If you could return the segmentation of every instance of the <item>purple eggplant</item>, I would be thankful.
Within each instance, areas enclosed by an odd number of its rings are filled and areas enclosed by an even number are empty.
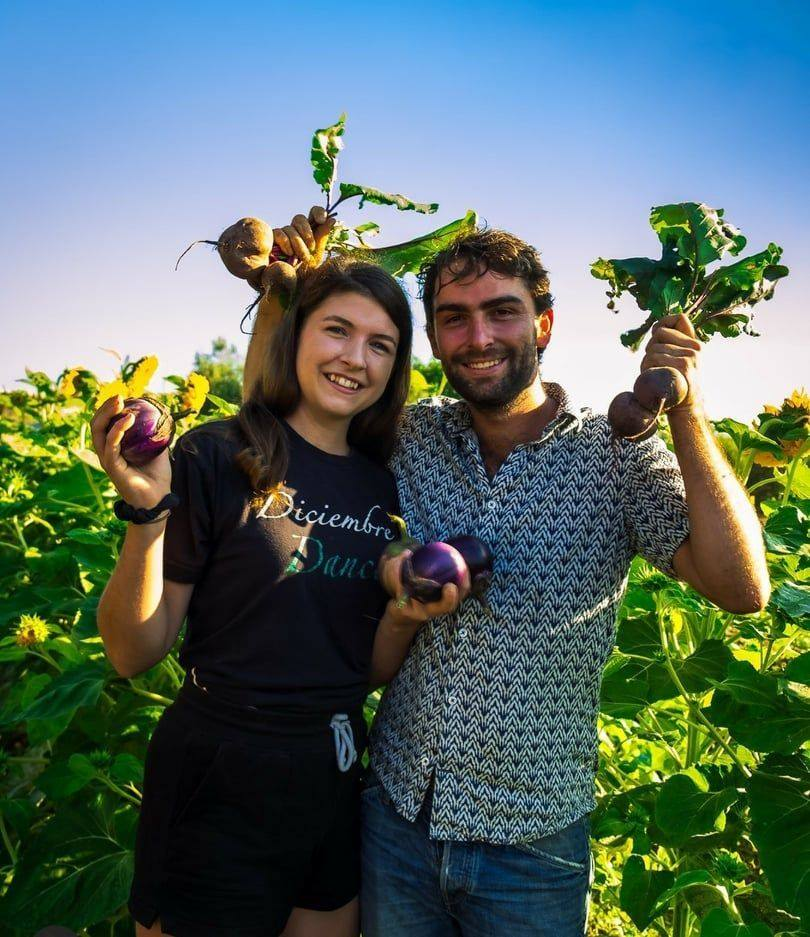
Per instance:
[[[116,422],[131,413],[135,415],[135,421],[124,434],[121,443],[121,454],[127,463],[136,466],[142,466],[148,464],[169,446],[173,438],[175,430],[175,422],[168,408],[155,397],[127,398],[124,402],[124,409],[113,417],[107,430]]]
[[[442,587],[449,582],[461,587],[467,566],[461,553],[454,547],[442,542],[432,542],[421,547],[405,560],[402,569],[402,582],[409,596],[423,602],[434,602],[441,599]]]

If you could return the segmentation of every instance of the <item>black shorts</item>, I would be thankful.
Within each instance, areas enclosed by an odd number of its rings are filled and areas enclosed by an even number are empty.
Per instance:
[[[163,931],[178,937],[263,937],[281,933],[293,907],[327,911],[337,909],[359,894],[359,814],[360,756],[366,744],[366,728],[361,711],[349,713],[358,760],[344,773],[338,767],[330,714],[272,715],[222,702],[187,680],[176,701],[163,712],[147,750],[143,795],[135,851],[135,871],[128,907],[135,921],[149,927],[160,917]]]

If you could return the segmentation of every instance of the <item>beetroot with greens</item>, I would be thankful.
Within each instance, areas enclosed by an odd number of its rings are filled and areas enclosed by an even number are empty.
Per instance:
[[[155,397],[127,398],[124,402],[124,409],[111,420],[107,431],[116,422],[131,413],[135,415],[135,421],[124,434],[121,443],[121,455],[130,465],[141,466],[148,464],[169,446],[173,438],[175,430],[174,420],[168,408]]]

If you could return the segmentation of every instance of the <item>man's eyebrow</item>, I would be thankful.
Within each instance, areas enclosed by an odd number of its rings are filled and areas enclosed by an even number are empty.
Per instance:
[[[524,301],[519,296],[507,294],[487,300],[480,304],[481,308],[488,309],[497,306],[509,304],[523,305]],[[459,303],[441,303],[434,308],[434,314],[441,312],[448,311],[459,312],[468,311],[471,307],[467,305]]]
[[[340,316],[333,314],[331,314],[324,317],[323,321],[334,321],[350,328],[354,328],[356,324]],[[389,340],[395,345],[397,345],[397,339],[389,333],[375,333],[371,336],[374,338],[381,338]]]

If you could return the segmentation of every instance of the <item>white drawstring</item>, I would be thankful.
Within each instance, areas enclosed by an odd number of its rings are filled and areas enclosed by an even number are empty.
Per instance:
[[[347,714],[340,713],[334,715],[329,725],[333,730],[338,767],[341,772],[346,772],[357,759],[357,753],[354,746],[353,731]]]

